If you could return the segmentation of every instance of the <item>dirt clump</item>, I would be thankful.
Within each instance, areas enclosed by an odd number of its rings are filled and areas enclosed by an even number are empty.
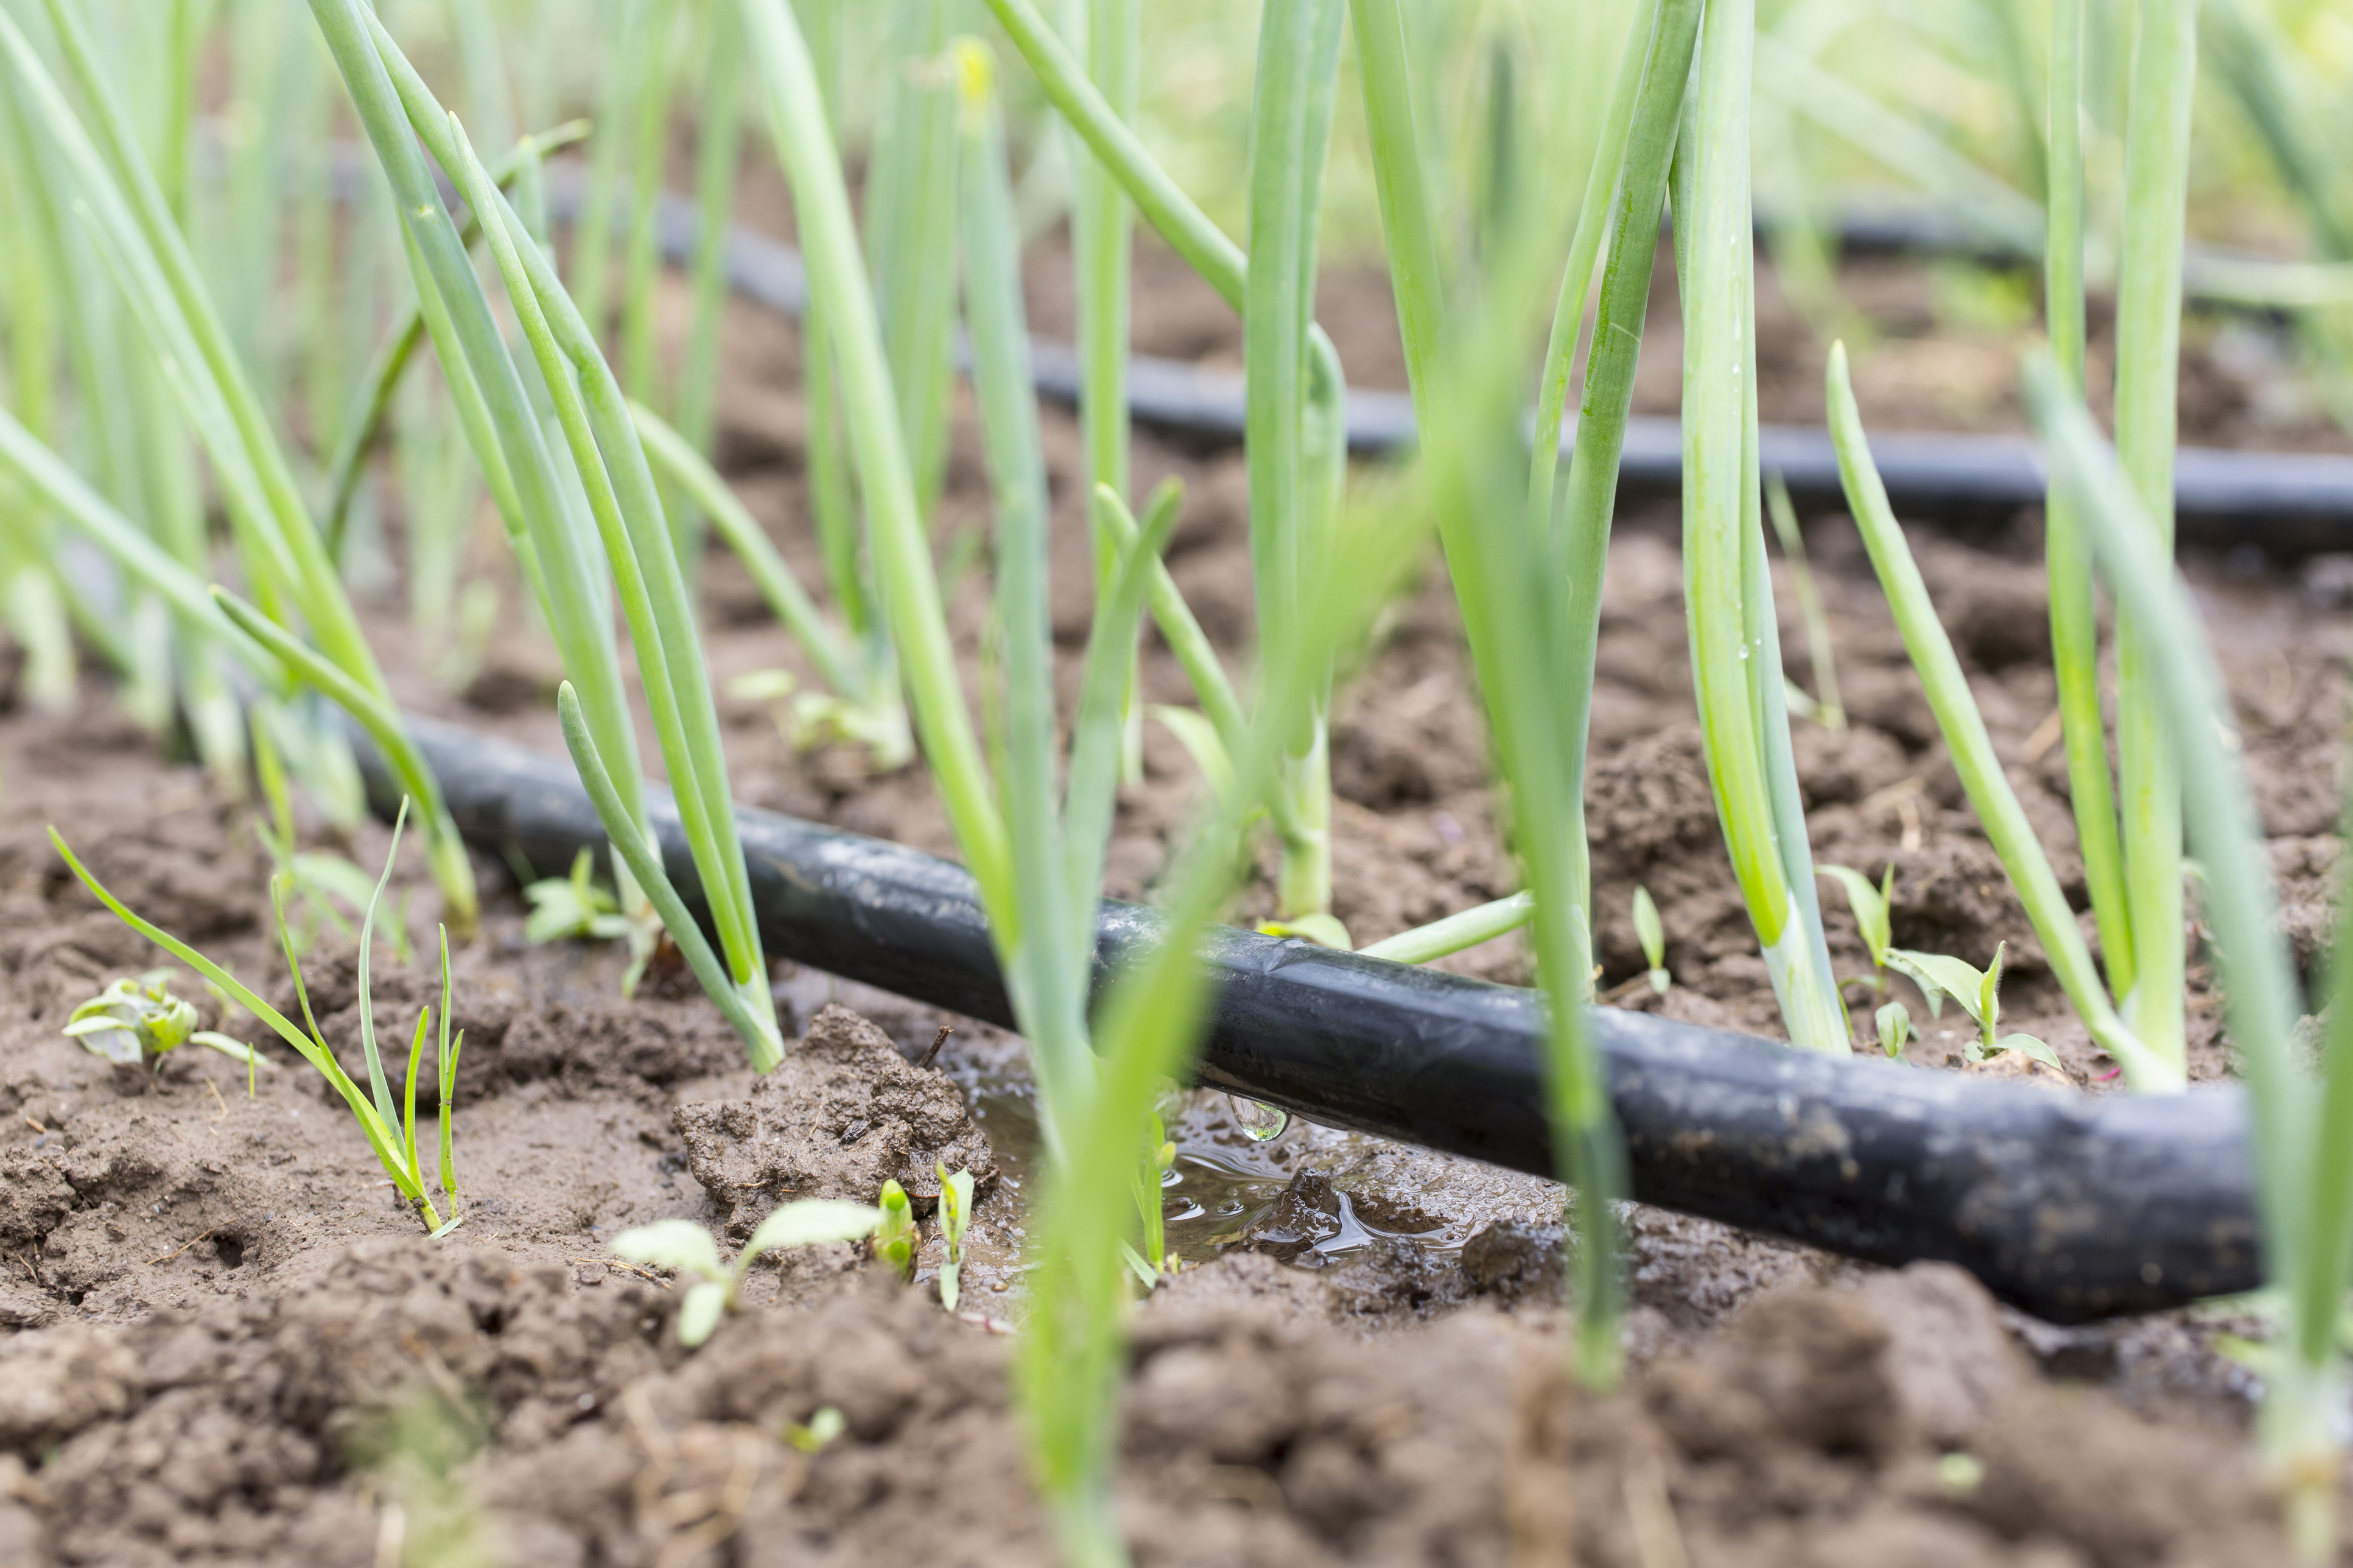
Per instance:
[[[746,1098],[722,1102],[685,1102],[673,1109],[672,1119],[695,1178],[725,1211],[728,1234],[742,1239],[778,1204],[794,1198],[824,1197],[871,1202],[884,1182],[896,1179],[924,1213],[939,1196],[937,1168],[971,1170],[980,1182],[993,1181],[996,1163],[986,1135],[972,1119],[954,1082],[943,1073],[910,1065],[880,1028],[845,1008],[830,1005],[815,1016],[804,1039],[787,1050],[780,1068],[756,1080]]]

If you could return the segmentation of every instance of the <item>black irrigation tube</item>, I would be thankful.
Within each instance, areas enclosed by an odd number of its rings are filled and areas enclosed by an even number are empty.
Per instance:
[[[2280,560],[2353,549],[2353,458],[2325,454],[2259,453],[2187,447],[2178,453],[2175,503],[2179,538],[2220,551],[2250,544]],[[1894,504],[1907,517],[1980,528],[2003,525],[2022,508],[2040,505],[2045,493],[2045,467],[2033,441],[1999,435],[1882,433],[1873,436],[1873,452]],[[1130,362],[1130,403],[1135,417],[1156,427],[1220,441],[1240,440],[1244,426],[1243,378],[1234,371],[1139,355]],[[737,296],[780,313],[797,316],[806,300],[806,277],[796,249],[739,225],[727,235],[724,273]],[[1817,427],[1767,425],[1759,431],[1762,467],[1780,473],[1797,503],[1810,510],[1843,510],[1843,492],[1828,432]],[[1681,483],[1681,429],[1673,418],[1635,417],[1628,425],[1619,482],[1628,496],[1674,496]],[[1351,388],[1345,413],[1350,447],[1364,456],[1399,451],[1415,439],[1411,401],[1404,393]],[[1040,394],[1069,405],[1077,401],[1081,379],[1075,351],[1068,344],[1037,339],[1032,345],[1033,374]],[[657,204],[656,230],[661,254],[675,265],[692,259],[701,225],[691,202],[666,191]],[[1963,242],[1970,231],[1889,219],[1875,229],[1857,220],[1859,247],[1948,247]],[[559,215],[573,208],[578,181],[551,182],[551,195]]]
[[[1595,1007],[1588,1015],[1628,1142],[1634,1197],[1883,1264],[1936,1258],[1962,1265],[2001,1298],[2052,1321],[2077,1321],[2251,1289],[2261,1281],[2243,1097],[2233,1088],[2168,1097],[2073,1095],[1862,1059],[1841,1060],[1630,1011]],[[1303,1117],[1548,1176],[1553,1171],[1535,1053],[1544,1008],[1537,994],[1219,927],[1203,949],[1219,987],[1198,1081],[1283,1107]],[[1013,1022],[973,884],[961,868],[901,846],[755,810],[738,810],[763,938],[770,953],[1005,1026]],[[411,720],[462,833],[476,845],[561,875],[580,848],[602,849],[603,832],[566,763],[449,724]],[[1155,912],[1116,903],[1105,908],[1098,942],[1097,987],[1157,938]],[[669,869],[691,901],[698,896],[691,858],[664,794],[654,805]],[[396,787],[369,747],[360,748],[380,810]]]

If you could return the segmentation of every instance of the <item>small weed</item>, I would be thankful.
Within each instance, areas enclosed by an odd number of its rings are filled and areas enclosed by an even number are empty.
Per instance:
[[[191,1041],[216,1049],[252,1068],[275,1068],[249,1047],[218,1032],[198,1029],[196,1007],[170,992],[170,971],[158,968],[133,978],[117,979],[94,997],[76,1006],[63,1033],[80,1041],[84,1047],[119,1066],[159,1069],[165,1054]]]
[[[622,1232],[612,1243],[616,1255],[630,1262],[663,1268],[692,1279],[676,1320],[679,1342],[691,1350],[707,1341],[723,1315],[737,1306],[744,1279],[754,1263],[771,1249],[839,1241],[854,1241],[871,1236],[885,1223],[885,1209],[872,1205],[825,1199],[806,1199],[786,1204],[770,1214],[755,1230],[731,1268],[722,1263],[716,1243],[702,1226],[684,1219],[664,1220]]]
[[[883,1218],[873,1232],[873,1256],[889,1263],[902,1280],[912,1279],[920,1237],[908,1195],[896,1179],[885,1181],[878,1197]]]
[[[955,1311],[960,1297],[960,1273],[964,1257],[964,1241],[972,1211],[975,1179],[970,1170],[960,1170],[952,1175],[935,1162],[935,1172],[941,1184],[940,1214],[947,1257],[938,1275],[942,1303],[949,1311]]]
[[[1975,1064],[2007,1050],[2018,1049],[2030,1058],[2065,1073],[2052,1047],[2039,1038],[2023,1033],[2000,1034],[1999,990],[2007,942],[1999,944],[1991,964],[1982,972],[1957,958],[1902,949],[1885,949],[1884,963],[1915,982],[1926,997],[1934,1016],[1940,1016],[1944,998],[1949,994],[1979,1026],[1979,1036],[1964,1051],[1965,1059]]]
[[[1632,899],[1632,920],[1648,967],[1645,978],[1654,993],[1663,996],[1672,981],[1664,963],[1665,941],[1662,921],[1655,902],[1646,887],[1637,885]]]
[[[452,1142],[455,1070],[463,1032],[453,1041],[448,1031],[451,985],[446,928],[440,935],[442,992],[439,1066],[440,1182],[453,1206],[453,1217],[445,1225],[427,1193],[416,1133],[417,1087],[432,1008],[421,1008],[411,1046],[405,1100],[396,1108],[377,1050],[370,998],[370,954],[375,914],[389,879],[408,806],[404,799],[383,873],[369,901],[360,935],[357,984],[362,1039],[370,1078],[370,1093],[364,1093],[338,1061],[319,1033],[284,913],[284,878],[273,876],[270,888],[276,921],[305,1023],[301,1029],[214,961],[130,910],[82,865],[53,826],[49,838],[74,874],[93,895],[127,925],[178,959],[279,1035],[327,1079],[344,1100],[395,1185],[437,1237],[455,1227],[456,1184]],[[179,1027],[174,1013],[152,997],[130,1004],[162,1009],[164,1030]]]

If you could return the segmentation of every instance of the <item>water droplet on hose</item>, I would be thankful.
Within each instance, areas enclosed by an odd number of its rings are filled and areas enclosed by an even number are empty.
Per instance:
[[[1279,1138],[1290,1126],[1290,1114],[1282,1109],[1240,1096],[1229,1095],[1229,1101],[1233,1114],[1243,1131],[1254,1141],[1264,1142]]]

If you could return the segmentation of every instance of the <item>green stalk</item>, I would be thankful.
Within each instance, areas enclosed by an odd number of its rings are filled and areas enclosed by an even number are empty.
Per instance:
[[[964,88],[959,164],[965,314],[972,336],[974,384],[996,511],[996,607],[1001,687],[1002,807],[1012,859],[1014,905],[1020,919],[1007,947],[1013,991],[1037,1066],[1050,1140],[1059,1142],[1077,1109],[1091,1097],[1094,1065],[1086,1040],[1086,999],[1092,944],[1081,939],[1065,868],[1056,783],[1056,712],[1048,583],[1048,498],[1021,300],[1018,244],[985,49],[965,42],[957,50]]]
[[[733,8],[723,0],[712,0],[707,8],[708,51],[697,95],[697,245],[691,274],[692,316],[674,405],[678,428],[698,455],[713,451],[721,357],[721,335],[728,302],[725,248],[739,170],[745,81],[740,60],[743,38]],[[701,519],[692,506],[681,505],[672,510],[685,563],[699,560]]]
[[[659,402],[655,300],[660,265],[656,231],[658,200],[664,184],[664,154],[670,103],[670,41],[674,6],[657,5],[649,55],[642,63],[633,110],[628,219],[624,255],[620,369],[621,384],[630,396],[646,403]]]
[[[2150,520],[2152,542],[2169,557],[2173,540],[2172,474],[2177,434],[2177,387],[2190,119],[2196,71],[2196,0],[2146,0],[2139,7],[2126,145],[2126,185],[2118,293],[2115,416],[2118,462]],[[2118,734],[2123,860],[2134,955],[2134,986],[2126,1008],[2136,1031],[2152,1049],[2179,1065],[2184,1058],[2185,927],[2180,789],[2165,742],[2150,649],[2145,634],[2123,627],[2118,634]]]
[[[2131,996],[2136,974],[2131,921],[2099,687],[2097,631],[2090,547],[2072,494],[2053,484],[2046,496],[2046,563],[2053,656],[2073,814],[2109,982],[2116,997]],[[2082,127],[2084,0],[2052,0],[2047,127],[2045,287],[2047,328],[2054,361],[2078,396],[2083,393],[2086,331],[2084,310],[2084,176]]]
[[[1252,117],[1250,219],[1251,239],[1243,315],[1250,531],[1262,657],[1278,659],[1296,618],[1302,587],[1322,565],[1312,542],[1306,420],[1317,224],[1343,16],[1340,0],[1305,0],[1269,8],[1262,15]],[[1280,921],[1328,910],[1330,897],[1328,775],[1320,717],[1288,752],[1275,785],[1292,804],[1295,831],[1282,836],[1275,916]]]
[[[955,302],[954,272],[940,264],[954,244],[957,184],[957,112],[955,94],[942,79],[938,67],[953,32],[952,0],[897,0],[886,58],[888,110],[868,192],[868,263],[878,298],[892,379],[923,513],[928,520],[937,503],[946,458]]]
[[[1684,313],[1683,473],[1684,563],[1694,678],[1712,784],[1735,869],[1794,1046],[1840,1054],[1850,1049],[1843,1009],[1828,980],[1828,955],[1807,912],[1810,885],[1799,892],[1783,858],[1803,847],[1783,844],[1768,738],[1781,670],[1756,629],[1770,607],[1756,604],[1747,535],[1755,531],[1756,566],[1761,568],[1761,529],[1755,514],[1749,355],[1753,328],[1749,283],[1748,104],[1754,23],[1752,0],[1730,0],[1707,9],[1688,130],[1679,134],[1676,241]]]
[[[1620,161],[1613,179],[1598,163],[1587,185],[1588,210],[1581,214],[1552,328],[1552,342],[1573,349],[1587,289],[1579,271],[1593,265],[1576,252],[1601,227],[1589,208],[1595,195],[1616,188],[1616,201],[1569,472],[1562,531],[1573,666],[1559,696],[1572,748],[1567,790],[1557,807],[1570,819],[1571,897],[1590,932],[1590,874],[1582,796],[1594,666],[1598,652],[1602,592],[1626,424],[1630,408],[1670,168],[1700,22],[1699,0],[1659,0],[1654,30],[1637,18],[1612,100],[1633,89],[1622,117],[1614,100],[1601,156]],[[1559,447],[1566,365],[1556,372],[1548,346],[1529,483],[1526,527],[1550,531],[1554,466]]]
[[[1088,493],[1103,485],[1124,500],[1130,489],[1130,426],[1126,376],[1129,350],[1133,209],[1111,170],[1088,154],[1077,159],[1071,223],[1082,382],[1080,405]],[[1134,115],[1140,70],[1140,11],[1138,0],[1084,0],[1073,9],[1084,18],[1088,72],[1111,111],[1125,121]],[[1135,780],[1141,773],[1141,710],[1134,705],[1135,670],[1131,667],[1123,710],[1124,773]],[[1107,595],[1121,547],[1098,521],[1096,535],[1096,593]]]
[[[418,345],[427,337],[427,302],[420,299],[408,301],[380,343],[338,426],[336,444],[328,465],[327,500],[321,521],[332,555],[340,561],[350,512],[367,458],[383,430],[396,394]],[[511,189],[529,162],[583,139],[589,132],[586,121],[575,121],[523,140],[492,165],[492,175],[502,190]],[[479,232],[479,217],[470,210],[458,231],[460,249],[470,247]],[[464,392],[452,384],[453,400],[480,399],[480,385],[469,375]],[[439,307],[438,292],[431,304]]]
[[[841,422],[841,401],[835,374],[830,317],[821,287],[812,277],[803,320],[803,392],[807,409],[809,485],[813,517],[829,586],[848,626],[878,669],[891,669],[893,657],[888,631],[874,603],[871,579],[860,553],[860,532]],[[828,128],[838,132],[840,0],[798,0]]]
[[[1540,373],[1536,418],[1532,440],[1529,508],[1532,521],[1550,526],[1569,380],[1595,268],[1606,234],[1625,235],[1626,206],[1638,194],[1626,191],[1613,226],[1611,206],[1630,160],[1644,168],[1649,163],[1634,156],[1631,144],[1639,93],[1653,81],[1652,98],[1669,102],[1664,147],[1670,150],[1681,98],[1652,68],[1662,0],[1639,0],[1611,92],[1600,139],[1588,171]],[[1670,45],[1681,34],[1696,40],[1697,9],[1687,5],[1688,22],[1668,35]],[[1654,214],[1662,205],[1667,158],[1658,158],[1658,193],[1650,205]],[[1598,321],[1594,350],[1588,350],[1588,385],[1605,329]],[[1688,70],[1690,41],[1680,47]],[[1648,256],[1655,259],[1655,239]],[[1621,247],[1612,247],[1613,262]],[[1609,465],[1614,479],[1616,458]],[[1577,433],[1586,431],[1582,416]]]
[[[733,984],[764,1032],[747,1044],[756,1057],[781,1050],[705,665],[679,562],[645,456],[614,374],[543,256],[496,189],[452,117],[436,157],[463,173],[468,200],[485,215],[484,227],[510,297],[549,389],[614,574],[680,814]]]
[[[96,124],[95,145],[13,20],[0,15],[0,41],[47,133],[69,167],[109,262],[122,273],[130,299],[184,397],[245,526],[239,532],[259,590],[277,590],[297,604],[323,655],[370,696],[389,702],[388,688],[301,497],[282,447],[199,278],[193,257],[74,12],[61,0],[49,0],[49,16]],[[470,932],[478,911],[471,877],[461,861],[443,857],[435,863],[453,925]],[[404,733],[398,747],[419,770],[425,765]],[[448,824],[431,825],[438,838]]]
[[[2173,1092],[2187,1083],[2179,1066],[2148,1050],[2126,1026],[2109,1000],[2064,894],[2000,763],[1957,659],[1935,610],[1871,458],[1861,416],[1851,384],[1843,342],[1832,347],[1828,372],[1828,413],[1845,492],[1901,635],[1970,801],[2004,866],[2065,994],[2098,1044],[2123,1066],[2133,1089]]]
[[[866,503],[881,602],[889,618],[925,755],[936,776],[951,824],[992,913],[1011,907],[1009,848],[992,798],[981,750],[964,706],[956,658],[949,642],[912,473],[839,159],[807,49],[786,0],[740,0],[753,60],[778,153],[791,185],[813,297],[824,299],[839,368],[848,432]]]
[[[569,290],[586,318],[600,331],[607,318],[612,244],[628,133],[636,121],[635,108],[651,61],[658,24],[665,9],[660,0],[617,0],[621,17],[612,35],[616,46],[605,60],[588,176],[579,217],[573,233]]]
[[[1525,926],[1533,916],[1536,906],[1533,894],[1525,891],[1468,909],[1356,950],[1360,955],[1411,964],[1426,963],[1477,945]]]
[[[2265,1455],[2289,1489],[2291,1532],[2304,1562],[2333,1560],[2333,1505],[2342,1458],[2337,1418],[2345,1388],[2340,1331],[2348,1243],[2348,1141],[2353,1141],[2353,1056],[2342,1011],[2331,1025],[2327,1087],[2318,1096],[2290,1046],[2303,997],[2279,928],[2262,833],[2241,765],[2232,706],[2191,600],[2130,477],[2110,460],[2089,415],[2046,357],[2027,365],[2027,395],[2063,481],[2073,488],[2122,622],[2150,630],[2144,638],[2163,736],[2177,766],[2194,847],[2206,871],[2206,915],[2215,934],[2230,1031],[2244,1067],[2266,1272],[2285,1296],[2289,1316],[2278,1368],[2267,1377],[2261,1430]],[[2332,986],[2347,986],[2343,944],[2332,961]]]

